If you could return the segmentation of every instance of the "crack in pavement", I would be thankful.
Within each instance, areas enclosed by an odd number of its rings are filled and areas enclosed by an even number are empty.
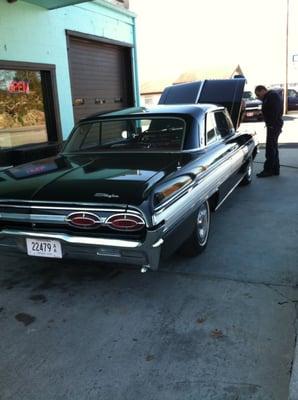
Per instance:
[[[275,287],[279,287],[290,288],[296,290],[298,290],[298,282],[293,285],[286,284],[280,283],[275,283],[263,281],[262,282],[256,281],[245,280],[241,279],[231,278],[220,276],[209,276],[204,274],[188,272],[177,271],[165,270],[159,270],[159,273],[171,274],[175,275],[179,275],[183,277],[188,277],[193,279],[194,277],[199,278],[197,279],[202,278],[216,281],[217,280],[230,281],[243,284],[258,285],[263,285],[268,287],[270,286]],[[290,300],[294,302],[296,301],[292,300]]]
[[[288,168],[293,169],[298,169],[298,167],[290,165],[280,164],[280,167]],[[254,161],[254,164],[262,164],[263,166],[264,162],[258,161]]]

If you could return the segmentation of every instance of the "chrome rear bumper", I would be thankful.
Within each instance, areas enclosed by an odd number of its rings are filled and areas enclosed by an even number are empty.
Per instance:
[[[0,252],[4,252],[12,254],[27,254],[26,238],[58,240],[61,244],[62,248],[62,257],[65,259],[77,259],[99,261],[110,263],[121,263],[138,265],[155,270],[158,268],[160,256],[161,246],[163,242],[162,238],[162,227],[156,230],[148,231],[144,241],[137,241],[101,238],[78,236],[70,235],[62,233],[55,233],[37,232],[9,229],[4,229],[0,231]]]

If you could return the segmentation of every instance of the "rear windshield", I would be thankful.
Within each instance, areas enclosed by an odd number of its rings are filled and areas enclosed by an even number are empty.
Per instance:
[[[128,119],[93,121],[80,124],[75,130],[68,141],[64,150],[66,152],[144,152],[159,152],[178,151],[182,150],[185,132],[185,120],[178,118],[162,118],[140,119]]]

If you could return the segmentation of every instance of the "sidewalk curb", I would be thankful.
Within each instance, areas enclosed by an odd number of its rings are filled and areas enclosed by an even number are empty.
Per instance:
[[[295,341],[295,348],[291,374],[289,386],[289,393],[288,400],[298,400],[298,342],[297,337],[298,321],[296,318],[295,325],[296,334]]]

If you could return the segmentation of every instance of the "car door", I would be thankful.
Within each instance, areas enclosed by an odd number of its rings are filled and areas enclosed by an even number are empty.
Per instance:
[[[238,184],[242,177],[242,167],[244,160],[245,151],[240,145],[239,140],[229,116],[226,110],[219,110],[214,113],[214,117],[217,133],[222,140],[222,144],[224,148],[223,153],[227,154],[228,162],[229,167],[227,172],[225,178],[221,184],[220,191],[220,197],[223,198]]]
[[[205,117],[205,131],[206,153],[207,155],[205,160],[209,170],[211,173],[216,175],[216,181],[219,189],[220,201],[227,195],[233,186],[234,182],[234,172],[231,165],[231,157],[233,157],[237,146],[233,141],[229,142],[229,138],[234,135],[234,130],[229,128],[227,124],[224,131],[222,124],[220,124],[220,117],[217,111],[215,112],[208,112]]]

